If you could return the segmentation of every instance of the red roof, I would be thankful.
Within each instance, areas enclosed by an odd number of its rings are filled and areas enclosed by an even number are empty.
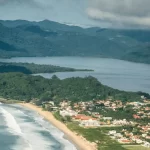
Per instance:
[[[132,141],[128,140],[121,140],[121,142],[126,143],[130,143]]]
[[[80,114],[74,117],[75,119],[84,120],[88,120],[92,119],[93,120],[98,120],[95,118],[90,117],[92,116],[88,116]]]
[[[140,119],[141,117],[135,114],[133,116],[134,119]]]

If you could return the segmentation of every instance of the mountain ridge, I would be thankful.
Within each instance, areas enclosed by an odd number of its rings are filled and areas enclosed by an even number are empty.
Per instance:
[[[36,22],[34,21],[32,22],[24,20],[6,21],[0,20],[0,53],[1,51],[0,57],[31,56],[90,56],[105,57],[132,61],[144,63],[150,63],[150,30],[135,29],[135,30],[129,29],[131,30],[123,29],[105,29],[97,27],[88,28],[84,28],[76,26],[71,26],[47,20]],[[2,47],[2,43],[15,48],[11,52],[1,48]]]

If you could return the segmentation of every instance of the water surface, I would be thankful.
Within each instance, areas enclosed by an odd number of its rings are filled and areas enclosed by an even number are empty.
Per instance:
[[[135,63],[126,61],[113,59],[103,58],[80,57],[79,57],[20,57],[22,58],[1,59],[0,61],[11,62],[24,62],[40,64],[48,64],[60,66],[65,67],[70,67],[80,69],[92,69],[95,71],[93,72],[70,72],[46,74],[39,74],[46,78],[51,78],[54,74],[58,76],[58,77],[62,79],[70,77],[78,77],[76,76],[83,77],[88,76],[90,75],[95,77],[101,82],[104,84],[114,88],[129,91],[141,91],[150,93],[150,65],[146,64]]]
[[[59,130],[47,121],[43,119],[40,115],[33,111],[18,105],[8,105],[0,104],[0,150],[76,150],[75,146],[67,140],[63,138],[64,134]]]

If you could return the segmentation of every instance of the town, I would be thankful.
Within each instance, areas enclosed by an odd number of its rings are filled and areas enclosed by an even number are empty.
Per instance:
[[[106,100],[95,100],[84,102],[76,102],[74,103],[70,101],[66,100],[63,101],[56,105],[55,105],[54,101],[50,101],[42,102],[42,108],[49,111],[53,112],[54,116],[57,114],[58,118],[56,116],[56,118],[65,123],[69,122],[73,122],[77,123],[80,127],[87,128],[106,128],[108,129],[106,135],[110,137],[110,138],[123,145],[135,145],[135,146],[139,145],[146,148],[150,148],[150,100],[146,99],[146,97],[142,96],[141,97],[141,101],[139,102],[123,102],[120,100],[111,100],[113,99],[109,98]],[[38,101],[39,100],[34,100],[31,102],[37,105]]]

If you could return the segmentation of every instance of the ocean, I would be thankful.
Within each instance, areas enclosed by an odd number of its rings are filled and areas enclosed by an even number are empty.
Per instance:
[[[47,121],[41,116],[36,112],[33,111],[29,109],[16,104],[12,105],[0,104],[0,150],[77,150],[75,146],[70,142],[66,139],[65,140],[64,135],[62,132]]]

